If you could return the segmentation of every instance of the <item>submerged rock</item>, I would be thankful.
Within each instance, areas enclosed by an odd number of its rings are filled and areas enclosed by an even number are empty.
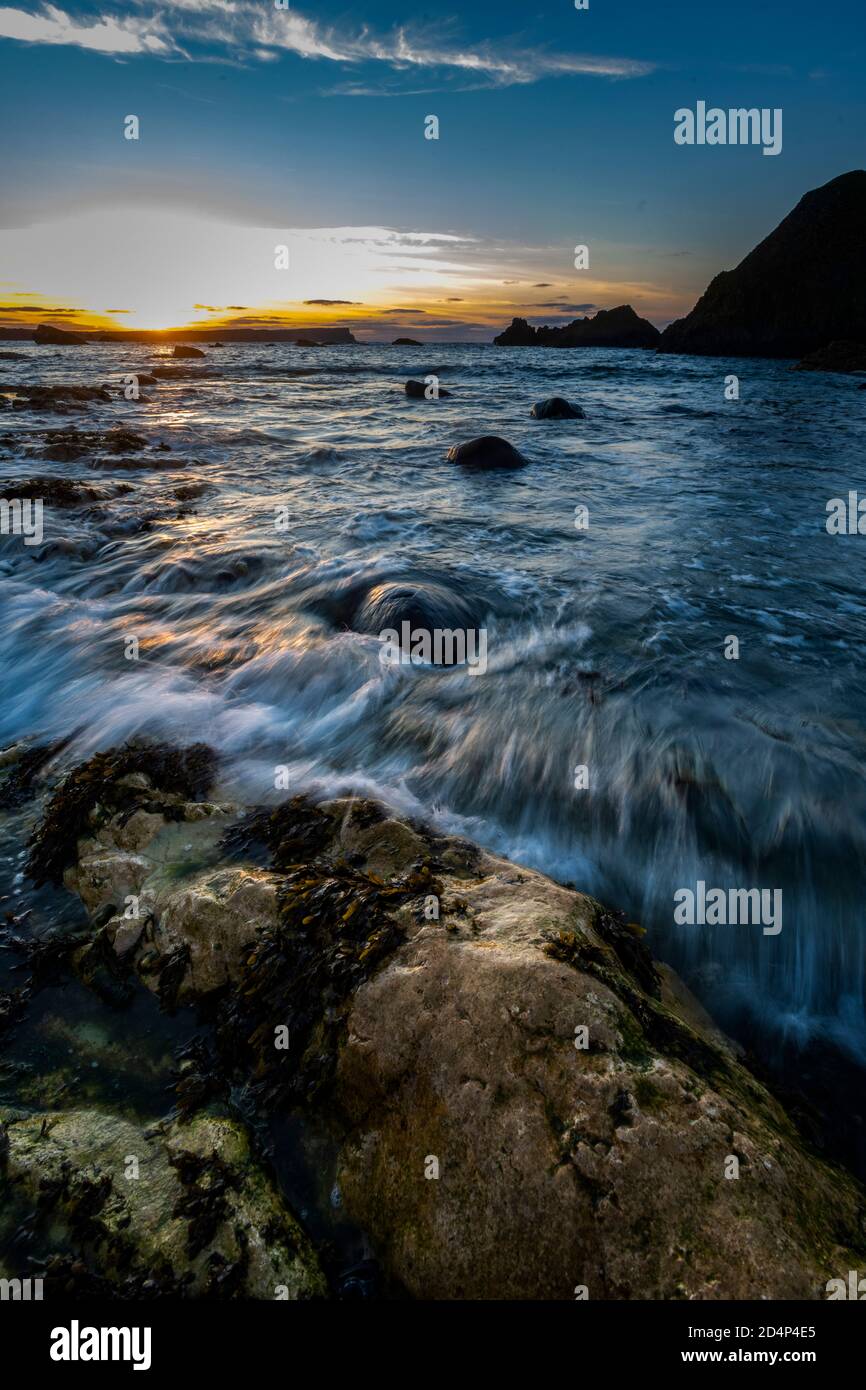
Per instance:
[[[354,614],[352,625],[356,631],[377,635],[388,629],[400,631],[404,622],[408,622],[413,628],[431,632],[435,630],[474,628],[477,624],[477,616],[470,601],[444,583],[428,579],[397,580],[376,584],[364,594]]]
[[[453,447],[448,452],[447,459],[468,469],[481,470],[509,470],[525,467],[528,461],[506,440],[497,436],[482,436]]]
[[[427,388],[425,383],[410,379],[405,384],[405,392],[407,396],[417,399],[427,399],[426,392]],[[439,386],[436,396],[431,396],[430,399],[442,398],[449,397],[452,393]]]
[[[73,507],[96,501],[105,497],[105,492],[101,489],[73,481],[67,478],[44,475],[0,481],[0,488],[4,496],[13,495],[22,499],[42,500],[45,505],[61,508]]]
[[[638,928],[590,898],[460,840],[396,818],[376,803],[349,798],[315,805],[303,797],[235,820],[224,837],[227,809],[126,773],[106,790],[105,766],[125,761],[116,751],[89,776],[79,768],[75,785],[97,811],[90,837],[77,845],[68,881],[102,917],[130,884],[147,905],[147,926],[129,952],[141,980],[168,1000],[209,1001],[220,1057],[245,1085],[251,1105],[313,1105],[340,1140],[336,1172],[322,1173],[324,1193],[336,1186],[346,1218],[367,1232],[389,1276],[418,1298],[571,1298],[581,1284],[593,1299],[819,1298],[827,1280],[863,1263],[863,1192],[852,1176],[819,1159],[672,971],[651,958]],[[183,875],[180,850],[197,835],[216,857],[209,868]],[[288,1029],[288,1049],[274,1049],[275,1028]],[[124,802],[130,794],[143,798],[132,816]]]
[[[74,461],[98,451],[114,454],[125,454],[148,448],[148,439],[127,429],[117,428],[105,431],[80,431],[74,428],[62,430],[51,430],[44,433],[45,445],[38,455],[47,461],[62,462]]]
[[[27,410],[63,412],[73,409],[84,409],[93,401],[110,402],[111,396],[107,388],[70,385],[28,385],[8,383],[0,386],[0,392],[4,393],[2,399],[7,408],[15,410]]]
[[[585,411],[579,406],[575,406],[563,397],[552,397],[533,404],[530,414],[533,418],[542,419],[560,419],[585,418]]]
[[[833,372],[852,374],[866,373],[866,342],[835,341],[807,356],[791,370],[800,371]]]
[[[175,1120],[146,1131],[131,1120],[97,1110],[71,1110],[32,1114],[0,1109],[7,1151],[1,1182],[29,1198],[36,1210],[35,1228],[45,1223],[47,1240],[82,1251],[101,1278],[130,1297],[162,1285],[172,1295],[274,1299],[282,1287],[282,1297],[296,1300],[326,1296],[327,1285],[309,1240],[254,1159],[243,1127],[225,1115],[201,1113],[186,1121]]]

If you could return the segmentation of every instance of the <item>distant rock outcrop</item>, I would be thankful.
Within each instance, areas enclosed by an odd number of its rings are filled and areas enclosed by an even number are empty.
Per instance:
[[[34,333],[33,340],[35,344],[66,345],[87,345],[88,339],[81,334],[66,330],[56,328],[50,325],[39,324]]]
[[[832,341],[825,347],[807,356],[791,370],[804,371],[849,373],[866,373],[866,342]]]
[[[173,356],[176,358],[201,358],[205,357],[205,353],[201,350],[192,346],[176,345],[173,350]]]
[[[421,346],[422,344],[418,341],[406,337],[402,337],[392,341],[392,346]]]
[[[660,351],[701,355],[803,357],[836,340],[866,341],[866,262],[862,253],[866,231],[866,171],[855,169],[806,194],[790,214],[733,270],[719,273],[688,316],[671,324],[662,335]]]
[[[660,340],[659,331],[647,320],[639,317],[630,305],[623,305],[609,310],[601,310],[592,318],[575,319],[570,324],[559,327],[531,327],[523,318],[514,318],[510,327],[493,340],[496,345],[507,346],[598,347],[631,348],[656,348]]]

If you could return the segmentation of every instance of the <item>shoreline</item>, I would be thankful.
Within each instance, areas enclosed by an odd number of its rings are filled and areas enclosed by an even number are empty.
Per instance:
[[[304,1167],[318,1181],[318,1223],[334,1213],[356,1233],[347,1244],[377,1265],[383,1286],[421,1297],[572,1297],[572,1283],[587,1283],[596,1298],[759,1297],[823,1297],[819,1270],[829,1280],[860,1251],[853,1216],[864,1196],[855,1180],[816,1155],[674,972],[651,957],[638,930],[594,901],[539,874],[359,798],[315,804],[299,796],[260,812],[220,801],[216,759],[203,745],[185,750],[135,742],[63,771],[49,761],[9,764],[20,794],[42,799],[27,866],[30,877],[60,880],[84,902],[90,925],[29,954],[39,1001],[39,980],[72,975],[107,1008],[124,1011],[143,986],[171,1016],[192,1013],[206,1033],[177,1073],[174,1107],[156,1129],[188,1153],[191,1124],[243,1124],[269,1168],[267,1125],[277,1117],[299,1116]],[[17,1191],[28,1191],[29,1112],[4,1109]],[[73,1117],[58,1132],[58,1163],[87,1153],[86,1131]],[[697,1263],[670,1255],[682,1226],[706,1232]],[[295,1297],[323,1290],[311,1246]],[[850,1249],[831,1251],[829,1209],[850,1229]],[[648,1265],[637,1225],[658,1224]],[[734,1183],[724,1165],[745,1165]],[[273,1038],[286,1027],[286,1049]]]

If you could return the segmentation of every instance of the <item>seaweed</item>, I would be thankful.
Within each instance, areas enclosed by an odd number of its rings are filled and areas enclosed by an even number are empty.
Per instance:
[[[192,1260],[209,1245],[228,1214],[228,1193],[240,1187],[240,1177],[215,1153],[204,1156],[185,1151],[170,1155],[169,1161],[176,1170],[183,1190],[174,1207],[173,1216],[182,1218],[188,1223],[187,1249]]]
[[[172,1013],[176,1010],[178,994],[190,963],[190,951],[188,946],[184,943],[171,950],[163,957],[158,970],[158,982],[157,991],[161,1006],[165,1012]]]
[[[334,821],[307,797],[297,796],[275,808],[255,808],[229,829],[220,843],[220,848],[231,857],[242,857],[253,862],[268,863],[277,871],[283,871],[320,856],[334,836]]]
[[[234,1233],[241,1253],[237,1260],[229,1261],[219,1251],[212,1251],[207,1261],[209,1276],[204,1296],[222,1300],[234,1298],[243,1291],[249,1265],[249,1241],[246,1233],[240,1226],[235,1226]]]
[[[613,949],[623,968],[631,974],[646,993],[657,999],[661,999],[661,979],[652,956],[641,938],[641,928],[627,922],[624,914],[596,904],[592,925],[597,934]]]
[[[188,1118],[216,1099],[229,1103],[229,1086],[216,1057],[201,1035],[196,1035],[176,1052],[177,1067],[173,1072],[172,1088],[174,1092],[177,1113],[184,1118]]]
[[[164,792],[194,799],[204,796],[215,778],[216,763],[213,751],[202,742],[177,750],[142,741],[99,753],[72,769],[52,795],[43,818],[28,842],[27,873],[37,886],[46,882],[61,884],[64,870],[75,863],[78,840],[89,831],[91,814],[98,804],[108,816],[124,810],[130,813],[144,806],[172,811],[155,798],[155,792],[119,784],[133,773],[142,773]]]
[[[162,1260],[158,1271],[130,1272],[119,1279],[105,1276],[93,1270],[81,1250],[70,1253],[54,1253],[39,1261],[31,1259],[30,1263],[40,1269],[45,1285],[45,1299],[65,1298],[76,1301],[99,1300],[145,1301],[160,1298],[182,1298],[188,1295],[188,1285],[195,1279],[192,1270],[178,1275]]]
[[[105,1003],[114,1008],[123,1008],[129,1003],[135,991],[129,962],[118,956],[106,932],[103,927],[97,931],[81,950],[76,959],[76,972],[82,982]]]
[[[74,1170],[69,1160],[62,1160],[58,1177],[43,1177],[40,1182],[37,1203],[40,1210],[52,1212],[58,1205],[62,1207],[71,1231],[76,1238],[83,1241],[98,1241],[103,1234],[95,1219],[102,1211],[112,1193],[113,1179],[109,1173],[101,1173],[92,1178]]]
[[[310,862],[334,837],[334,822],[312,802],[299,796],[271,813],[258,812],[235,837],[235,846],[253,834],[266,839],[276,868],[285,875],[278,889],[278,922],[254,940],[237,990],[223,996],[215,1007],[215,1035],[224,1066],[252,1071],[252,1086],[259,1104],[287,1098],[308,1102],[332,1076],[344,1019],[355,990],[404,939],[393,912],[412,899],[441,890],[428,865],[415,867],[393,884],[385,884],[346,862]],[[288,1048],[275,1048],[275,1029],[288,1028]]]

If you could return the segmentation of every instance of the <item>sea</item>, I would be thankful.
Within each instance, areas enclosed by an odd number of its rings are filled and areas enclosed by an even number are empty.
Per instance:
[[[175,361],[169,348],[119,344],[56,348],[6,343],[21,359],[0,361],[0,402],[20,384],[110,384],[112,399],[63,413],[10,409],[0,412],[0,496],[34,475],[73,478],[98,490],[83,506],[45,506],[42,545],[0,535],[0,744],[69,738],[69,762],[138,734],[179,743],[206,740],[222,754],[223,794],[259,805],[296,793],[370,795],[592,894],[642,927],[649,950],[681,972],[718,1023],[768,1057],[821,1045],[859,1067],[866,1059],[866,535],[829,532],[827,505],[866,485],[866,398],[858,378],[792,371],[790,362],[672,356],[637,350],[502,349],[491,345],[204,345],[204,359]],[[456,594],[486,635],[486,667],[382,662],[380,636],[352,625],[359,595],[391,582]],[[759,923],[676,922],[676,893],[697,887],[780,891],[781,930],[768,934]],[[145,436],[148,450],[62,462],[38,459],[46,430],[119,428]],[[34,901],[22,867],[26,818],[7,820],[0,851],[0,916]],[[506,438],[528,461],[517,471],[467,471],[447,458],[449,447],[488,433]],[[584,420],[534,420],[532,403],[557,394],[583,407]],[[404,382],[433,377],[449,396],[410,400]],[[123,380],[157,368],[169,373],[127,400]],[[70,895],[59,895],[49,915],[78,912]]]

